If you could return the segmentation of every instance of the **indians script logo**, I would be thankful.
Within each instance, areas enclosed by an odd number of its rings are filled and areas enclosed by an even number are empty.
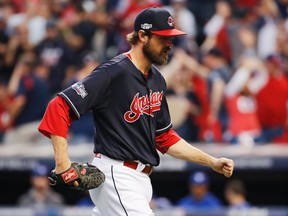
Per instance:
[[[132,102],[130,106],[130,111],[128,111],[124,114],[124,118],[127,122],[132,123],[139,119],[141,115],[145,114],[154,117],[154,112],[160,110],[161,104],[163,97],[163,91],[161,92],[152,92],[152,90],[150,90],[150,92],[149,96],[147,95],[139,97],[139,93],[137,93],[134,97]]]

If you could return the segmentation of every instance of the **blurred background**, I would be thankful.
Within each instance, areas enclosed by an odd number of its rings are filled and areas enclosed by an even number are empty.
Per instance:
[[[65,190],[61,188],[51,188],[46,176],[54,167],[53,150],[49,140],[37,132],[37,128],[48,103],[58,92],[88,75],[98,65],[117,54],[130,50],[126,40],[126,34],[132,31],[134,18],[142,9],[155,5],[167,9],[173,15],[176,27],[186,32],[188,36],[174,39],[174,48],[167,65],[159,67],[167,83],[167,98],[174,129],[191,144],[217,157],[224,156],[234,159],[235,171],[232,178],[228,179],[206,168],[161,155],[161,163],[150,176],[155,192],[151,204],[157,215],[170,216],[210,216],[288,216],[288,123],[287,112],[288,90],[288,0],[109,0],[0,0],[0,185],[0,216],[30,216],[91,215],[92,204],[87,193]],[[70,154],[73,161],[90,162],[93,156],[93,124],[90,112],[79,120],[73,123],[69,131]]]

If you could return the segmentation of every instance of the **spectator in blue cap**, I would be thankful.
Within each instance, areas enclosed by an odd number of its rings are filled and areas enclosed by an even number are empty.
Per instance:
[[[31,172],[31,188],[25,194],[21,195],[21,196],[18,201],[18,204],[23,207],[28,207],[32,208],[38,212],[38,211],[45,212],[50,212],[50,214],[53,210],[54,213],[49,215],[57,215],[56,213],[56,209],[64,204],[64,200],[62,196],[51,189],[48,178],[47,178],[49,171],[48,167],[45,166],[41,164],[38,164]]]
[[[222,206],[222,205],[219,199],[213,194],[209,191],[209,187],[210,181],[208,176],[206,172],[201,171],[197,171],[197,172],[192,173],[189,178],[189,194],[186,196],[182,198],[177,202],[177,206],[188,210],[195,210],[199,211],[206,210],[213,210]]]

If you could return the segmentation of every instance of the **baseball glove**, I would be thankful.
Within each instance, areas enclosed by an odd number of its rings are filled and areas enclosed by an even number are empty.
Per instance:
[[[105,181],[105,177],[104,173],[97,168],[97,167],[87,163],[79,163],[73,162],[70,168],[64,172],[57,174],[54,169],[51,171],[49,176],[50,184],[51,186],[62,185],[71,189],[78,190],[88,190],[93,189],[98,187]]]

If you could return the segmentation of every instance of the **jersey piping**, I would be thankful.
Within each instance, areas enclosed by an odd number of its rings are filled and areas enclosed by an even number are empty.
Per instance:
[[[67,101],[71,106],[71,107],[76,115],[77,115],[77,118],[80,118],[80,115],[78,111],[70,99],[62,92],[58,94],[61,95],[67,99]]]
[[[172,122],[170,122],[170,124],[164,128],[162,128],[155,131],[158,132],[164,131],[172,125]]]

